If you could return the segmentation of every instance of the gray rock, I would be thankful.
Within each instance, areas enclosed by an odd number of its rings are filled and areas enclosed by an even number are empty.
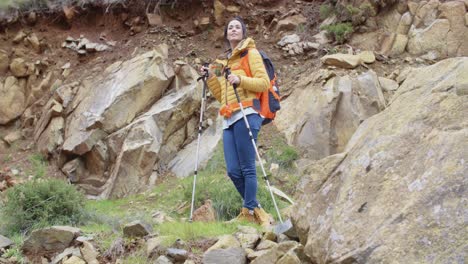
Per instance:
[[[136,220],[124,226],[123,231],[124,237],[143,237],[153,232],[152,227],[148,224],[144,223],[140,220]]]
[[[1,235],[0,236],[0,249],[5,249],[9,247],[14,244],[13,241],[12,241],[6,237],[5,237]]]
[[[183,249],[172,248],[168,248],[167,251],[167,256],[174,260],[176,262],[180,262],[185,261],[188,257],[188,251],[187,251]]]
[[[24,242],[21,250],[27,254],[41,255],[45,252],[60,252],[69,247],[74,238],[80,234],[80,229],[72,227],[64,226],[53,226],[53,227],[35,230],[31,234]]]
[[[246,255],[245,250],[239,247],[235,248],[219,249],[208,250],[203,256],[203,263],[206,264],[245,264],[246,262]]]
[[[287,44],[291,44],[300,42],[300,38],[297,34],[293,34],[291,35],[287,35],[282,38],[277,44],[282,47],[286,46]]]
[[[173,262],[167,257],[163,255],[161,256],[159,256],[154,263],[155,264],[172,264]]]

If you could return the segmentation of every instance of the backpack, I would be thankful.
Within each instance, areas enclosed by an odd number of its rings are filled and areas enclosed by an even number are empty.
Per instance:
[[[258,50],[262,58],[265,68],[270,80],[270,84],[269,89],[263,92],[257,93],[257,99],[254,100],[253,104],[253,108],[258,111],[260,115],[264,118],[262,125],[267,124],[274,120],[277,111],[280,110],[280,95],[278,86],[277,82],[277,78],[273,64],[264,51]],[[240,55],[242,68],[246,72],[247,76],[252,77],[252,75],[249,66],[249,61],[248,56],[249,49],[245,49]]]

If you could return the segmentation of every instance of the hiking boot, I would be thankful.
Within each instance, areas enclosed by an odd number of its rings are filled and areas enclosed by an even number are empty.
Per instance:
[[[256,220],[258,224],[265,228],[267,228],[271,227],[271,221],[270,223],[271,216],[262,208],[255,208],[254,211],[254,215]]]
[[[252,209],[249,213],[249,209],[247,208],[242,208],[239,215],[235,218],[234,218],[226,222],[228,223],[241,222],[241,221],[245,222],[258,223],[258,222],[255,217],[254,212]]]

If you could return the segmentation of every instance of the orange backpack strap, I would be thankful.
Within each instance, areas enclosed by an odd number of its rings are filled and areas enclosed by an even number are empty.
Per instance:
[[[237,103],[233,103],[225,105],[220,109],[219,113],[223,116],[228,118],[232,116],[233,111],[239,108],[240,108],[240,104],[236,102]],[[249,107],[253,106],[253,100],[248,100],[250,101],[245,101],[241,102],[243,107]]]

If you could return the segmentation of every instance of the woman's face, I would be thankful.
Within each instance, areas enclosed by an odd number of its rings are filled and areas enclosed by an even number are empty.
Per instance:
[[[242,26],[240,22],[236,20],[231,20],[233,21],[229,22],[227,30],[227,38],[229,42],[237,42],[241,41],[243,37],[243,33]]]

